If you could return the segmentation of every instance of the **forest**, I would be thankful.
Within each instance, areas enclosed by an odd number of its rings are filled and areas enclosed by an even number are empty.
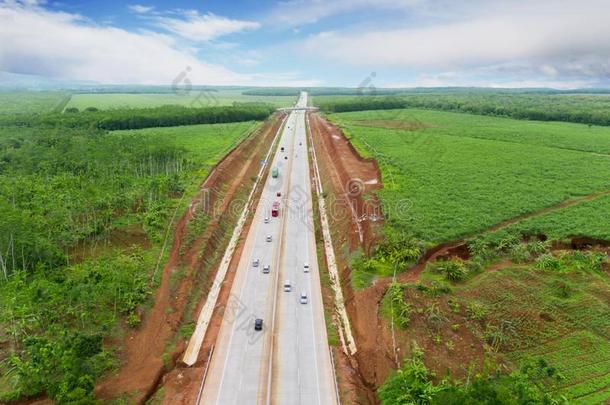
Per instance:
[[[94,107],[88,107],[82,111],[75,107],[69,108],[63,113],[54,113],[0,116],[0,126],[34,126],[72,128],[90,128],[108,130],[136,129],[154,127],[164,127],[184,125],[209,124],[258,120],[264,120],[275,110],[274,106],[262,103],[235,103],[231,106],[226,106],[195,108],[173,105],[151,108],[115,109],[101,111]]]
[[[0,313],[0,403],[44,395],[59,403],[94,404],[93,389],[98,377],[118,367],[115,347],[104,344],[105,339],[114,339],[125,328],[136,327],[158,283],[158,274],[155,270],[164,259],[162,246],[167,236],[167,228],[173,224],[175,211],[181,213],[186,203],[182,196],[191,193],[206,176],[212,165],[268,117],[274,108],[264,105],[238,105],[231,107],[189,109],[177,107],[125,110],[65,112],[32,112],[3,116],[0,128]],[[167,133],[145,133],[138,131],[107,131],[112,129],[201,123],[211,124],[167,128]]]
[[[599,94],[554,94],[495,92],[466,92],[462,93],[409,94],[385,96],[339,97],[317,97],[315,102],[324,112],[341,112],[406,108],[416,108],[515,118],[515,119],[545,121],[560,121],[605,126],[610,125],[610,96]]]

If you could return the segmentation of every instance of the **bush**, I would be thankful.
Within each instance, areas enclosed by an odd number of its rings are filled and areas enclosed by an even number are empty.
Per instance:
[[[441,273],[450,281],[455,282],[462,281],[468,276],[469,272],[465,262],[460,259],[452,259],[444,261],[439,261],[432,264],[433,271]]]
[[[483,304],[476,302],[472,302],[467,305],[467,315],[469,319],[479,321],[483,319],[487,314],[487,312],[488,312],[486,308]]]
[[[397,323],[400,328],[406,328],[409,324],[412,311],[413,310],[410,304],[405,301],[404,292],[406,285],[396,282],[392,282],[385,293],[384,302],[384,306],[389,314]]]
[[[509,254],[511,260],[516,263],[525,263],[529,261],[531,257],[530,256],[530,252],[527,244],[520,243],[511,246]]]

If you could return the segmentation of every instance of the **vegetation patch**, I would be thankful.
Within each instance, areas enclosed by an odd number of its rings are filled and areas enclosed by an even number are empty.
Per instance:
[[[84,127],[75,128],[40,126],[2,127],[0,133],[0,229],[0,402],[43,394],[60,403],[90,403],[93,399],[93,386],[99,377],[117,367],[117,359],[107,343],[119,341],[125,328],[138,326],[158,282],[156,269],[164,258],[159,256],[175,211],[186,206],[183,196],[194,194],[212,166],[257,125],[250,122],[111,132]],[[76,265],[70,258],[76,249],[97,242],[104,243],[116,236],[117,230],[138,229],[142,243],[132,243],[130,249],[108,249],[89,256],[83,249]],[[202,232],[208,222],[206,217],[194,221],[192,237]]]
[[[358,126],[356,120],[385,119],[391,113],[374,111],[336,114],[330,117],[341,125],[354,145],[364,156],[376,158],[381,170],[385,187],[378,192],[382,204],[386,227],[395,232],[410,234],[431,244],[457,239],[480,232],[504,221],[562,203],[572,197],[589,195],[609,188],[610,168],[607,157],[584,152],[583,150],[608,151],[610,134],[607,128],[593,136],[585,125],[534,123],[542,128],[530,135],[508,139],[516,131],[530,133],[530,122],[441,112],[402,110],[407,115],[402,119],[409,122],[418,119],[439,127],[408,131]],[[565,134],[569,134],[569,148],[546,146],[557,142],[556,126],[566,125]],[[492,129],[480,120],[502,120]]]

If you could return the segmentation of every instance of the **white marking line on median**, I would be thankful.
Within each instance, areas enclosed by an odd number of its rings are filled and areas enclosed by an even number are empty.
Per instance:
[[[320,391],[320,383],[317,358],[317,343],[315,333],[315,324],[313,306],[314,306],[313,293],[313,285],[312,276],[308,277],[309,281],[311,302],[310,309],[312,329],[312,336],[314,347],[314,357],[316,380],[319,389],[316,392],[318,400],[318,404],[321,404]],[[310,191],[307,199],[306,220],[306,224],[305,229],[307,245],[308,245],[307,252],[307,263],[311,266],[310,262],[309,249],[311,247],[309,243],[309,235],[310,231],[309,226],[313,226],[313,219],[309,214],[313,214],[313,205],[311,199],[311,184],[309,176],[309,168],[307,164],[304,177],[306,186]],[[315,269],[319,276],[317,261],[317,256],[316,254]],[[323,303],[320,303],[323,313],[324,315]],[[305,144],[307,149],[307,141],[305,138]],[[314,240],[314,248],[316,247]],[[305,119],[303,116],[303,123]],[[305,159],[308,158],[306,154]]]
[[[263,176],[262,175],[268,163],[269,157],[278,138],[283,129],[288,117],[285,117],[279,131],[275,136],[267,153],[264,163],[261,167],[258,174],[257,179],[250,193],[240,217],[222,259],[221,264],[218,269],[214,282],[198,318],[197,324],[183,357],[183,362],[189,366],[191,366],[196,362],[210,321],[224,280],[244,226],[248,216],[252,199]]]
[[[316,175],[316,190],[318,201],[320,220],[323,233],[324,245],[329,274],[331,279],[331,286],[335,294],[335,301],[336,311],[339,317],[338,326],[340,334],[346,338],[342,339],[343,349],[344,353],[354,355],[357,350],[356,344],[351,331],[351,327],[344,301],[334,251],[326,209],[316,152],[313,140],[313,133],[311,125],[309,125],[309,135],[312,146],[312,159]]]
[[[272,295],[273,299],[271,322],[271,343],[269,348],[267,382],[267,394],[266,403],[271,405],[272,394],[273,360],[274,347],[275,341],[274,337],[275,331],[275,322],[277,306],[277,296],[279,292],[277,286],[280,273],[279,265],[275,282],[275,294]],[[287,177],[288,181],[284,185],[284,194],[286,197],[286,203],[282,214],[280,211],[281,219],[280,233],[278,237],[278,253],[277,262],[281,263],[283,239],[289,211],[288,207],[289,203],[289,199],[287,195],[290,189],[291,177],[293,162],[294,159],[290,159],[288,164]],[[294,122],[292,128],[293,132],[292,137],[291,149],[294,153],[294,139],[296,130]],[[295,113],[291,113],[289,118],[293,118]]]

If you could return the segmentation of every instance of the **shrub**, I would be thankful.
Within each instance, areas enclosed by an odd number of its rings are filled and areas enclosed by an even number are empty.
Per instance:
[[[548,253],[542,255],[537,258],[535,263],[535,267],[541,270],[548,270],[557,271],[561,269],[561,264],[559,260],[553,255]]]
[[[460,259],[450,259],[452,260],[440,261],[435,263],[433,267],[437,272],[444,274],[446,278],[450,281],[455,282],[461,281],[467,277],[469,272],[465,262]]]
[[[409,325],[412,311],[412,306],[408,303],[406,301],[404,297],[404,292],[406,285],[396,282],[390,284],[387,290],[384,299],[386,300],[385,305],[390,307],[388,309],[390,314],[400,327],[404,329]]]
[[[516,263],[527,263],[530,259],[530,252],[528,249],[528,245],[522,243],[518,243],[513,245],[510,247],[509,256],[512,261]]]
[[[472,302],[467,305],[467,315],[469,319],[479,321],[483,319],[487,314],[487,310],[485,306],[483,304],[476,302]]]

